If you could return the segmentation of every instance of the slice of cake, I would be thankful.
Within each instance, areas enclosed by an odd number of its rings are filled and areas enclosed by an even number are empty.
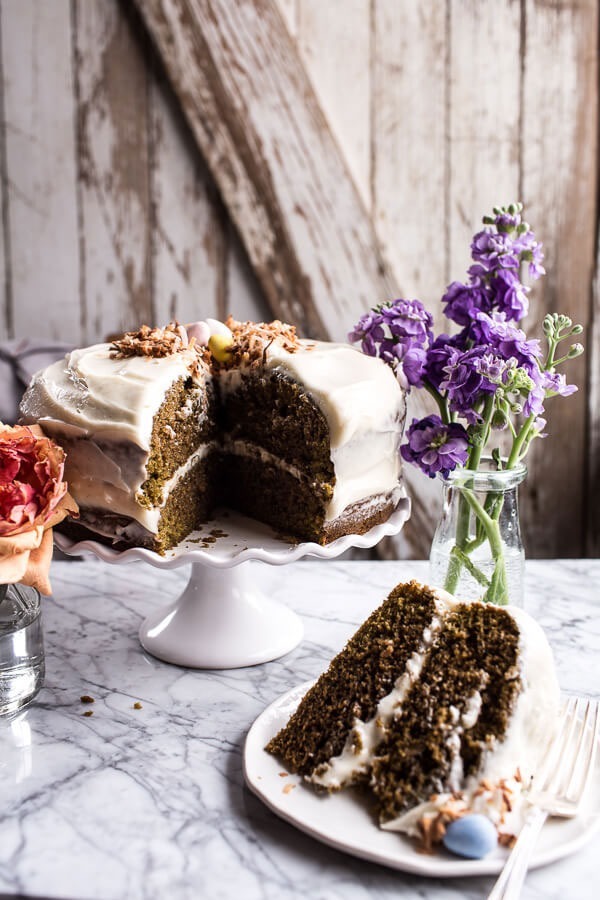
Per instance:
[[[298,340],[293,327],[280,323],[239,323],[230,318],[226,324],[210,320],[184,328],[173,323],[163,329],[143,327],[114,342],[77,350],[35,376],[21,403],[22,422],[37,422],[68,451],[66,478],[81,510],[80,525],[101,536],[124,545],[146,546],[163,553],[208,519],[217,500],[274,527],[286,536],[325,543],[348,532],[362,533],[388,518],[404,494],[401,482],[399,449],[405,413],[405,396],[389,366],[346,345]]]
[[[517,829],[515,818],[519,799],[554,734],[559,704],[559,691],[550,649],[540,626],[522,610],[479,603],[462,603],[450,596],[413,582],[397,586],[361,627],[304,698],[286,726],[272,739],[266,749],[317,787],[331,792],[352,784],[367,785],[382,827],[431,838],[434,821],[437,840],[443,836],[445,823],[475,811],[489,816],[505,840]]]

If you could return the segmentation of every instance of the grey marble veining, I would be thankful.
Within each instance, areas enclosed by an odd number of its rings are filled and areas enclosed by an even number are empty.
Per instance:
[[[285,658],[262,666],[222,672],[182,670],[149,657],[141,650],[136,634],[142,617],[183,590],[189,570],[158,570],[145,565],[110,566],[97,561],[54,563],[52,573],[54,597],[46,601],[44,612],[47,665],[46,686],[28,711],[0,722],[0,894],[103,900],[130,898],[239,898],[260,900],[365,900],[369,898],[485,898],[494,879],[427,880],[354,859],[318,843],[272,815],[243,785],[241,755],[245,733],[263,708],[290,687],[314,677],[397,581],[413,577],[427,580],[427,564],[406,562],[303,562],[277,569],[254,562],[256,577],[267,592],[302,614],[306,629],[305,641]],[[600,696],[600,561],[528,562],[527,606],[548,632],[555,654],[562,688]],[[597,839],[574,856],[530,874],[522,897],[588,900],[597,896]],[[95,697],[93,706],[82,706],[83,693]]]

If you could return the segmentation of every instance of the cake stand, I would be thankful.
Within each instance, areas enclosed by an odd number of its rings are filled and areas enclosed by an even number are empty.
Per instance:
[[[278,658],[292,650],[303,638],[303,626],[299,617],[292,611],[263,594],[253,580],[254,563],[261,562],[273,565],[285,565],[308,556],[331,560],[351,548],[372,548],[384,537],[397,534],[409,517],[410,501],[404,496],[388,521],[373,528],[363,535],[346,535],[324,546],[311,542],[291,543],[281,538],[269,527],[229,510],[219,510],[201,531],[195,532],[163,556],[144,548],[132,548],[121,551],[93,540],[75,540],[55,532],[56,545],[66,554],[79,556],[91,554],[110,564],[124,564],[141,561],[161,569],[169,569],[191,564],[191,575],[185,590],[166,607],[148,616],[140,626],[139,639],[144,649],[157,658],[176,665],[195,668],[228,669],[258,664]],[[205,544],[207,535],[213,542]]]

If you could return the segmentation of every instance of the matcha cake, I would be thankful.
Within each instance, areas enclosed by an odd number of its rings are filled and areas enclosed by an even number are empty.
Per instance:
[[[280,323],[241,323],[229,318],[227,324],[209,320],[185,328],[174,323],[164,328],[144,327],[115,341],[75,351],[35,376],[20,405],[23,423],[37,422],[67,450],[67,477],[71,492],[80,505],[80,526],[119,544],[146,546],[164,553],[207,519],[217,500],[274,527],[287,536],[324,543],[349,532],[361,533],[388,518],[403,494],[398,450],[405,416],[405,397],[389,366],[346,345],[299,340],[293,327]]]
[[[371,797],[382,828],[402,830],[428,840],[441,840],[446,823],[475,810],[488,816],[497,827],[501,840],[512,838],[522,794],[553,734],[558,714],[559,693],[551,652],[540,626],[521,609],[472,602],[463,604],[449,595],[412,582],[398,585],[370,616],[303,699],[285,727],[271,741],[266,749],[320,790],[335,791],[350,785],[363,785]]]

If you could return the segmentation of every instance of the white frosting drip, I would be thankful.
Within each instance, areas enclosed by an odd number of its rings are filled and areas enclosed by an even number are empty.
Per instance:
[[[69,479],[69,487],[74,495],[86,498],[85,506],[91,508],[131,517],[151,533],[157,533],[161,512],[168,498],[169,494],[182,478],[214,447],[214,443],[201,445],[174,473],[164,484],[161,504],[150,508],[140,505],[136,498],[136,494],[126,487],[122,488],[118,487],[119,479],[104,480],[98,476],[98,469],[90,468],[88,452],[90,444],[82,445],[76,442],[70,452],[71,464]],[[79,468],[78,451],[82,447],[83,468]],[[110,461],[105,455],[104,460],[110,465]]]

